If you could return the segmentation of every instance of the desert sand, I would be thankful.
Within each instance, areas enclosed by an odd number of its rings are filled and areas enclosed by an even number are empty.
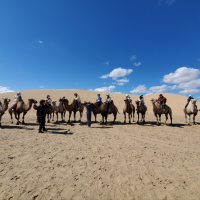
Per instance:
[[[196,118],[197,125],[192,125],[188,126],[184,119],[183,109],[186,103],[186,97],[168,93],[163,94],[167,99],[167,104],[172,108],[173,116],[173,125],[169,126],[170,120],[164,125],[165,117],[162,115],[162,124],[157,126],[155,117],[153,114],[151,98],[157,98],[159,94],[145,96],[145,102],[148,108],[146,116],[146,124],[133,122],[130,124],[123,124],[124,118],[122,111],[124,103],[125,94],[111,93],[111,97],[119,110],[115,124],[102,125],[99,123],[93,123],[91,128],[86,128],[86,109],[81,122],[73,123],[73,116],[71,123],[57,123],[53,122],[46,124],[47,132],[43,133],[38,133],[38,125],[36,122],[36,111],[32,108],[27,114],[25,118],[25,125],[18,125],[12,124],[8,112],[2,117],[2,127],[0,131],[0,199],[53,199],[140,199],[157,199],[161,200],[176,199],[200,199],[200,133],[199,129],[200,121],[200,113]],[[67,90],[44,90],[38,90],[22,91],[22,96],[25,102],[30,98],[34,98],[38,101],[49,94],[53,100],[59,100],[59,98],[64,96],[71,102],[75,91],[80,95],[82,101],[89,101],[94,102],[97,97],[98,92],[90,91],[66,89]],[[0,94],[0,99],[7,97],[11,99],[10,106],[14,99],[15,93],[10,93]],[[134,102],[139,98],[135,95],[130,95]],[[100,93],[104,101],[107,93]],[[112,122],[113,116],[109,115],[108,122]],[[68,111],[64,120],[68,121]],[[97,120],[101,121],[101,116],[98,114]],[[135,122],[138,116],[135,113]],[[199,109],[200,103],[196,102]],[[77,120],[80,114],[77,113]]]

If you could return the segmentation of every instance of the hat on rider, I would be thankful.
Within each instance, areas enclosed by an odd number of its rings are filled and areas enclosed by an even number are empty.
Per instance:
[[[126,94],[126,97],[130,95]]]
[[[47,98],[51,96],[49,95],[47,95]]]
[[[189,97],[194,97],[191,95],[189,95]]]
[[[158,96],[162,97],[164,95],[161,94]]]
[[[109,96],[109,94],[106,94],[106,96]]]

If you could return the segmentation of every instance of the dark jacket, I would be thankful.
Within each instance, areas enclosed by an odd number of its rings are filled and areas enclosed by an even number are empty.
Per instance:
[[[44,118],[46,115],[46,109],[50,107],[49,106],[41,104],[40,104],[38,108],[38,117],[40,118]]]
[[[159,97],[158,100],[161,104],[165,104],[166,102],[166,98],[162,96],[163,97]]]
[[[190,101],[190,100],[195,98],[191,97],[189,97],[187,100],[188,105]]]

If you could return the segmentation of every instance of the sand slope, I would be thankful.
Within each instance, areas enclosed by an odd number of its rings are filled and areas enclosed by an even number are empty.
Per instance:
[[[179,95],[169,94],[164,94],[167,99],[167,104],[172,108],[174,125],[172,126],[164,125],[158,126],[155,124],[156,120],[152,110],[151,98],[157,98],[158,94],[145,96],[145,101],[148,107],[148,113],[146,117],[147,124],[124,124],[122,111],[125,94],[113,94],[112,92],[111,96],[119,110],[116,124],[107,126],[93,123],[91,129],[86,128],[86,123],[85,110],[82,123],[53,123],[47,124],[48,133],[38,134],[38,124],[35,123],[35,111],[32,109],[27,115],[25,119],[26,125],[11,125],[8,113],[3,116],[0,134],[0,199],[166,199],[200,199],[200,158],[200,135],[199,131],[200,119],[198,114],[196,118],[197,125],[187,126],[184,120],[183,109],[187,98]],[[80,94],[82,101],[86,100],[95,101],[97,92],[92,91],[74,90],[34,90],[32,91],[23,91],[22,95],[25,102],[29,98],[34,98],[40,100],[50,94],[53,100],[57,100],[64,95],[71,102],[74,92]],[[15,93],[7,93],[5,94],[0,94],[0,98],[4,97],[8,97],[14,100]],[[137,100],[138,96],[131,95],[133,101]],[[110,115],[108,119],[110,121],[114,118]],[[105,93],[101,93],[102,97],[105,97]],[[97,120],[101,120],[100,115]],[[199,101],[197,104],[200,109]]]

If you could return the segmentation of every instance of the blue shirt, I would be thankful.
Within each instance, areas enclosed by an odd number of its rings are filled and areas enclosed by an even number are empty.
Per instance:
[[[87,110],[86,114],[90,114],[91,116],[92,106],[93,105],[89,104],[87,105],[86,106]]]
[[[96,102],[100,102],[101,103],[102,102],[102,98],[100,97],[98,97]]]

